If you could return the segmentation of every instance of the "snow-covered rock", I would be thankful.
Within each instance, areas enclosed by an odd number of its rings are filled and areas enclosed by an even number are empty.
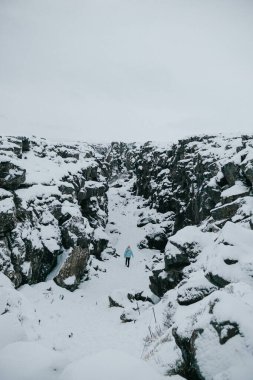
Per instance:
[[[0,137],[0,269],[18,286],[25,283],[34,283],[45,280],[48,275],[57,265],[59,255],[67,260],[66,264],[62,262],[63,268],[59,271],[58,283],[65,287],[64,277],[75,276],[76,280],[71,285],[72,289],[78,285],[82,276],[87,271],[83,261],[79,269],[64,251],[72,248],[72,252],[79,252],[79,248],[88,248],[94,245],[94,252],[98,257],[106,247],[108,240],[101,237],[107,221],[107,180],[104,176],[104,170],[103,157],[91,146],[85,143],[74,143],[68,144],[51,142],[44,139],[34,138],[30,139],[24,138]],[[71,264],[77,270],[74,274],[70,269]],[[100,235],[95,232],[100,229]]]
[[[198,136],[183,140],[173,145],[159,145],[149,142],[135,149],[136,157],[135,170],[136,180],[134,188],[136,194],[144,196],[147,200],[150,207],[163,213],[170,212],[175,212],[174,226],[172,234],[187,225],[198,224],[210,216],[211,209],[215,224],[223,223],[236,215],[240,206],[240,202],[233,203],[238,197],[242,199],[252,191],[252,145],[253,136],[247,136],[229,137],[221,136]],[[249,221],[250,214],[244,216]],[[218,203],[227,203],[224,205]]]
[[[162,314],[167,315],[166,322],[162,321],[161,335],[148,345],[146,355],[158,361],[162,355],[163,364],[167,369],[169,373],[177,373],[189,379],[227,379],[234,370],[236,374],[242,369],[242,378],[248,380],[252,361],[252,327],[253,305],[251,295],[253,287],[252,277],[252,255],[253,233],[249,228],[228,221],[219,232],[215,233],[202,232],[200,227],[186,227],[170,238],[167,248],[164,265],[160,268],[158,275],[154,270],[151,279],[151,290],[160,291],[160,296],[164,293],[164,304],[159,307],[163,310]],[[167,367],[163,355],[167,340],[175,342],[182,352],[182,361],[173,362],[174,348],[170,347],[171,354],[168,350]],[[245,363],[245,369],[241,368],[241,357]],[[168,289],[173,289],[166,292],[166,284]],[[167,338],[162,340],[164,333]],[[156,344],[156,349],[151,348]]]

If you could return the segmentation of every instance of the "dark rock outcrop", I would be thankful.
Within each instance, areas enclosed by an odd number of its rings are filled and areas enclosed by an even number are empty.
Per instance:
[[[85,248],[80,246],[76,246],[72,248],[68,256],[56,277],[55,276],[54,280],[58,285],[63,287],[71,291],[75,290],[78,286],[83,278],[83,277],[87,270],[87,266],[88,262],[90,256],[88,248]]]
[[[64,258],[56,280],[58,284],[71,290],[75,289],[86,274],[88,257],[91,253],[99,256],[107,246],[108,240],[102,233],[107,221],[107,179],[102,174],[104,166],[103,159],[92,147],[85,143],[61,144],[53,144],[44,139],[28,139],[24,137],[17,138],[7,137],[0,140],[0,268],[13,282],[17,286],[27,283],[32,284],[45,280],[50,272],[55,268],[59,254]]]
[[[171,212],[175,213],[174,227],[170,235],[187,225],[197,225],[211,216],[217,221],[224,221],[231,220],[235,215],[240,207],[240,202],[235,202],[238,198],[248,196],[252,190],[252,172],[251,145],[252,137],[247,136],[231,138],[211,136],[199,136],[181,140],[177,144],[161,147],[149,142],[140,147],[136,152],[135,167],[136,182],[134,188],[136,194],[146,198],[150,208],[154,208],[161,213]],[[244,185],[244,190],[238,193],[238,189],[231,189],[238,181]],[[221,197],[222,192],[231,187],[230,195]],[[223,144],[227,142],[226,149]]]
[[[203,334],[203,329],[197,329],[193,331],[190,337],[183,337],[178,334],[177,329],[173,328],[172,332],[176,342],[178,346],[181,350],[184,361],[184,365],[181,369],[180,375],[184,376],[188,380],[205,380],[204,376],[201,373],[196,356],[196,351],[195,342],[199,335]]]
[[[18,188],[25,182],[26,176],[26,170],[21,168],[15,163],[14,163],[12,159],[7,157],[0,157],[0,188],[3,188],[9,190],[14,190]]]

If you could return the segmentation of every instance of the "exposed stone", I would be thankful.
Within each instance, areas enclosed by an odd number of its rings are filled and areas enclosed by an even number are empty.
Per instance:
[[[135,301],[140,301],[153,303],[152,299],[148,296],[145,296],[144,291],[141,291],[137,292],[132,292],[127,294],[128,299],[132,302]]]
[[[224,321],[219,323],[216,321],[211,321],[211,324],[217,332],[219,336],[219,340],[220,344],[224,344],[230,339],[240,334],[238,323],[229,321]]]
[[[22,152],[26,152],[30,151],[30,142],[29,138],[25,137],[22,137]]]
[[[152,249],[156,249],[162,251],[160,252],[164,252],[165,247],[167,243],[168,239],[166,235],[163,231],[156,231],[152,233],[147,235],[146,236],[146,237],[148,248]]]
[[[223,278],[217,274],[214,274],[209,272],[209,273],[206,274],[206,277],[211,283],[219,288],[222,288],[229,284],[230,282]]]
[[[171,268],[169,272],[165,272],[162,268],[157,270],[155,268],[152,272],[152,276],[149,277],[150,281],[150,289],[156,296],[161,297],[169,290],[174,288],[179,284],[183,277],[182,268],[183,267],[176,269],[175,268]]]
[[[188,380],[205,380],[205,379],[200,370],[197,360],[196,355],[196,351],[195,342],[198,338],[203,332],[203,329],[199,329],[193,330],[192,334],[191,334],[190,338],[181,336],[177,333],[177,328],[173,328],[172,331],[173,335],[178,346],[181,350],[184,361],[184,365],[181,369],[180,375],[184,377]]]
[[[78,246],[74,246],[76,247],[72,248],[67,258],[63,264],[58,274],[54,279],[54,280],[58,285],[63,287],[71,291],[75,290],[77,288],[85,274],[86,274],[89,257],[89,252],[88,248]]]
[[[214,291],[217,290],[217,287],[211,284],[207,286],[201,283],[198,285],[193,286],[186,281],[186,283],[182,282],[180,288],[179,286],[177,300],[180,305],[189,305],[197,302],[201,300],[210,294]]]
[[[26,178],[26,173],[25,169],[21,169],[18,165],[14,164],[11,159],[2,156],[0,159],[0,187],[2,187],[5,189],[10,190],[14,190],[20,187],[20,185],[24,183]]]
[[[109,306],[112,307],[119,307],[123,308],[125,307],[112,298],[112,296],[108,296],[109,300]]]
[[[227,220],[232,218],[236,213],[241,205],[239,201],[234,201],[234,202],[223,205],[211,210],[211,215],[214,219],[215,220]]]
[[[253,160],[249,163],[248,163],[244,171],[245,176],[251,184],[253,187]]]
[[[229,162],[222,166],[222,171],[227,182],[230,186],[234,185],[236,180],[239,178],[239,166],[237,165],[233,162]]]
[[[15,205],[13,201],[13,197],[10,197],[0,200],[0,237],[5,235],[6,233],[11,231],[15,228],[16,224],[16,210]]]
[[[127,323],[135,321],[132,316],[130,318],[127,314],[127,312],[126,314],[125,312],[121,314],[120,319],[123,323]]]
[[[137,223],[137,227],[142,227],[148,224],[149,223],[155,224],[159,221],[157,220],[153,217],[151,216],[147,216],[149,217],[143,217],[139,219]]]
[[[73,158],[77,160],[79,159],[79,152],[72,147],[68,146],[56,146],[55,149],[58,155],[63,158],[65,159],[68,158]]]
[[[102,228],[98,228],[96,229],[95,229],[92,241],[92,246],[91,253],[94,255],[99,259],[101,259],[101,253],[106,249],[108,245],[109,239],[107,235],[103,230]]]
[[[70,195],[73,196],[75,192],[75,190],[73,184],[70,183],[66,181],[60,184],[59,189],[62,193],[62,194],[66,195]]]
[[[224,259],[224,262],[228,265],[232,265],[238,263],[238,260],[235,260],[227,258],[228,259]]]

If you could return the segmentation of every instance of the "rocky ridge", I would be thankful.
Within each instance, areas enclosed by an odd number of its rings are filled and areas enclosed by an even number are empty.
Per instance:
[[[146,231],[146,238],[139,243],[139,248],[150,248],[164,252],[163,256],[155,252],[150,280],[150,290],[162,300],[155,306],[156,320],[149,327],[149,333],[145,340],[144,359],[152,361],[162,367],[166,375],[179,375],[189,380],[201,380],[205,379],[226,380],[250,379],[252,371],[253,331],[251,324],[253,312],[252,294],[253,290],[253,258],[252,254],[253,234],[253,136],[232,137],[220,136],[202,136],[179,141],[178,144],[162,146],[150,142],[135,148],[135,163],[131,170],[135,177],[133,193],[146,199],[140,207],[137,227]],[[122,321],[132,321],[129,316]]]
[[[76,288],[87,271],[87,265],[91,253],[99,258],[102,251],[107,247],[108,239],[104,231],[107,221],[107,169],[103,162],[102,156],[90,145],[83,143],[73,143],[69,144],[48,142],[44,139],[3,137],[0,142],[0,270],[12,280],[16,287],[26,283],[30,284],[44,281],[53,269],[56,283],[71,290]]]

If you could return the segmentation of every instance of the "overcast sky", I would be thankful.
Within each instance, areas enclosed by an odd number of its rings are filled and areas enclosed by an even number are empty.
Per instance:
[[[0,0],[0,134],[18,135],[23,134],[51,137],[64,137],[91,141],[132,140],[169,140],[191,134],[225,132],[253,133],[253,0],[75,0]]]

